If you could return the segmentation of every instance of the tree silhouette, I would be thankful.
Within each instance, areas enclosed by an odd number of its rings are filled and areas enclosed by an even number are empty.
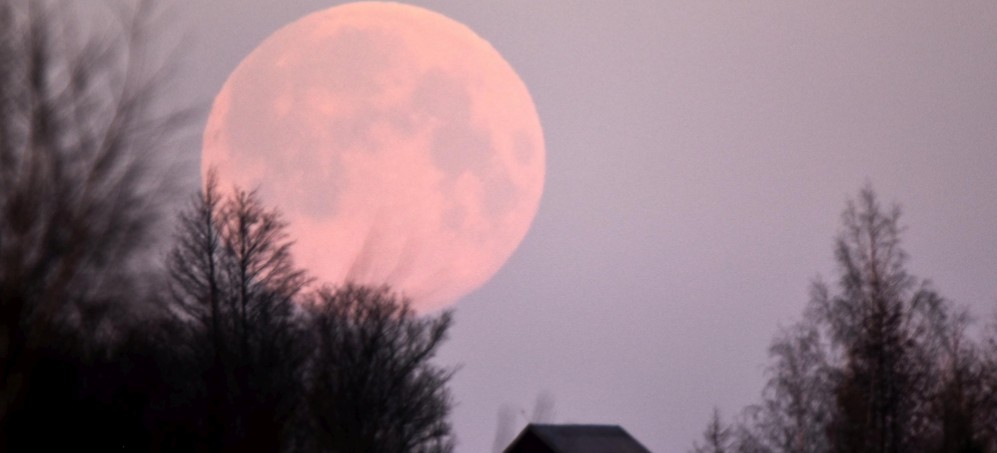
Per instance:
[[[347,285],[337,290],[322,289],[310,306],[313,353],[307,383],[307,409],[316,448],[328,451],[433,452],[453,450],[453,440],[448,418],[452,405],[452,399],[446,385],[455,370],[436,366],[430,362],[445,339],[452,320],[449,311],[433,318],[417,317],[406,300],[394,294],[386,287],[377,288]]]
[[[453,443],[448,417],[452,402],[446,385],[454,372],[430,363],[452,322],[449,312],[434,318],[418,318],[405,300],[383,288],[348,285],[336,291],[324,289],[305,297],[301,292],[309,280],[292,264],[288,240],[278,212],[264,208],[254,193],[236,189],[226,196],[220,193],[212,172],[204,188],[181,215],[176,245],[168,259],[172,305],[177,321],[187,326],[191,369],[203,400],[195,400],[189,428],[201,432],[198,442],[213,451],[276,450],[288,449],[346,451],[450,451]]]
[[[304,359],[302,326],[296,312],[296,297],[308,281],[304,273],[293,265],[289,249],[291,244],[284,231],[285,225],[276,211],[265,209],[254,193],[236,189],[227,197],[221,196],[212,172],[207,179],[205,190],[196,196],[186,211],[181,214],[176,246],[169,256],[170,291],[176,312],[181,321],[189,322],[197,367],[203,368],[208,406],[209,443],[221,450],[267,449],[278,450],[287,437],[300,393],[299,371]]]
[[[740,443],[754,446],[748,450],[759,451],[814,452],[828,451],[829,446],[824,432],[834,410],[832,372],[820,333],[815,324],[805,321],[784,330],[773,340],[768,352],[774,362],[768,369],[769,379],[763,392],[762,403],[747,407],[745,414],[751,430],[741,430],[735,435]]]
[[[835,288],[819,280],[812,285],[811,298],[802,320],[775,338],[769,351],[772,361],[762,403],[745,408],[742,422],[732,428],[732,449],[741,452],[898,452],[902,451],[957,452],[990,451],[997,447],[994,425],[995,400],[993,396],[997,381],[991,359],[997,352],[994,343],[976,342],[965,333],[972,317],[937,294],[927,282],[906,272],[907,255],[901,246],[900,208],[884,209],[869,186],[862,190],[857,201],[850,201],[843,215],[843,227],[834,244],[839,277]]]
[[[170,114],[156,104],[161,74],[144,53],[145,33],[156,16],[150,2],[124,3],[106,35],[76,33],[71,9],[62,4],[0,0],[0,451],[39,451],[131,449],[165,451],[280,451],[369,446],[358,451],[448,451],[454,446],[448,418],[452,400],[446,386],[454,370],[430,364],[452,321],[449,313],[430,318],[416,317],[406,302],[386,290],[355,287],[304,295],[309,279],[292,262],[286,226],[276,210],[265,208],[253,191],[220,192],[213,176],[179,215],[174,245],[163,263],[150,257],[157,246],[163,202],[170,191],[158,156],[185,119],[185,113]]]
[[[10,417],[24,409],[37,366],[46,359],[42,356],[65,329],[88,332],[89,339],[113,336],[121,326],[112,314],[130,310],[129,303],[144,300],[150,276],[144,252],[156,242],[150,233],[158,216],[163,186],[152,170],[162,161],[155,157],[181,123],[183,114],[159,114],[153,105],[159,94],[157,73],[142,70],[151,62],[142,58],[145,42],[144,33],[154,15],[148,5],[121,9],[119,19],[120,35],[109,33],[107,38],[79,33],[64,18],[73,13],[45,2],[21,2],[0,0],[0,449],[7,440]]]
[[[924,432],[923,407],[912,395],[924,393],[928,370],[919,362],[922,333],[916,328],[919,306],[941,299],[926,283],[908,274],[905,268],[907,256],[900,243],[899,206],[884,211],[871,188],[865,187],[857,202],[850,202],[842,217],[844,227],[837,240],[835,254],[839,269],[838,293],[834,293],[821,282],[814,283],[813,311],[827,328],[832,344],[842,351],[844,364],[836,390],[836,411],[830,426],[833,449],[837,451],[864,452],[887,452],[908,451],[921,442]]]
[[[923,361],[929,363],[932,373],[928,376],[926,406],[928,416],[932,422],[928,424],[927,434],[928,444],[935,451],[983,452],[997,447],[996,427],[991,421],[997,405],[993,395],[997,376],[988,366],[986,355],[987,343],[975,343],[966,333],[972,319],[968,311],[950,308],[938,299],[922,306],[924,327],[930,334],[925,345]]]
[[[983,361],[980,393],[983,409],[980,415],[982,429],[981,436],[985,445],[992,450],[997,450],[997,310],[995,310],[988,331],[988,336],[983,346],[983,351],[980,355]]]
[[[730,427],[723,422],[718,408],[714,408],[710,421],[703,433],[702,444],[695,443],[690,453],[723,453],[731,451],[732,437],[732,432]]]

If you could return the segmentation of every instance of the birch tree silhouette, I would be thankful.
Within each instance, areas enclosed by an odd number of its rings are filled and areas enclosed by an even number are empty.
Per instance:
[[[870,186],[864,187],[855,201],[850,201],[842,216],[842,229],[835,241],[836,286],[817,280],[811,287],[811,298],[802,320],[773,340],[769,353],[772,361],[762,403],[747,407],[739,424],[733,428],[732,450],[742,452],[971,452],[997,449],[993,425],[995,406],[993,397],[997,376],[989,358],[997,354],[994,342],[976,341],[965,334],[972,317],[939,295],[927,281],[907,273],[908,256],[901,243],[900,208],[882,206]]]

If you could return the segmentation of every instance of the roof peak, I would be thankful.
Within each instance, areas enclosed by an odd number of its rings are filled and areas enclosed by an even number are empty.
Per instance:
[[[590,453],[611,451],[625,453],[648,453],[650,452],[619,425],[599,424],[550,424],[532,423],[527,425],[516,439],[505,451],[509,453],[542,451],[556,453]],[[535,445],[538,441],[546,447],[538,450]],[[530,438],[536,439],[531,442]],[[531,445],[528,449],[527,444]]]

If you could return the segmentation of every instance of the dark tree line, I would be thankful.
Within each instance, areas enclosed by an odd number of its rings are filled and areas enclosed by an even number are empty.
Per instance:
[[[92,332],[97,338],[114,330],[104,315],[118,308],[123,297],[142,294],[139,260],[146,244],[151,243],[150,229],[155,217],[153,183],[141,178],[152,141],[161,128],[170,125],[171,118],[157,118],[142,99],[154,93],[136,79],[133,35],[112,44],[98,41],[78,46],[67,28],[51,24],[44,5],[6,0],[0,3],[0,386],[0,424],[7,422],[11,412],[23,408],[42,349],[52,346],[52,337],[62,325]]]
[[[144,72],[143,41],[152,4],[118,10],[122,37],[111,31],[105,39],[76,32],[70,17],[56,3],[0,0],[0,451],[38,451],[134,449],[158,451],[368,451],[376,452],[451,451],[455,444],[448,418],[453,404],[447,385],[454,371],[432,362],[451,325],[451,315],[420,316],[411,309],[408,300],[387,288],[318,286],[293,262],[285,224],[277,210],[264,206],[253,191],[220,189],[212,177],[180,213],[166,256],[151,252],[166,221],[163,177],[155,163],[183,118],[156,113],[158,79]]]
[[[843,227],[835,243],[838,280],[833,286],[821,281],[815,282],[802,320],[777,335],[770,347],[769,379],[760,402],[745,409],[736,422],[726,426],[716,413],[695,451],[764,452],[997,452],[997,323],[991,324],[989,334],[982,339],[971,336],[968,329],[973,320],[969,313],[940,296],[927,281],[913,276],[906,271],[907,254],[901,246],[900,209],[883,207],[872,190],[867,186],[856,201],[850,201],[842,217]]]
[[[449,312],[435,318],[416,319],[411,309],[405,304],[400,304],[386,287],[376,288],[348,285],[337,291],[320,290],[307,307],[314,324],[308,343],[314,348],[314,360],[322,366],[313,367],[305,389],[305,405],[308,421],[318,444],[333,451],[441,452],[452,451],[454,444],[446,416],[453,402],[443,383],[449,380],[455,370],[424,366],[445,338],[452,319]]]

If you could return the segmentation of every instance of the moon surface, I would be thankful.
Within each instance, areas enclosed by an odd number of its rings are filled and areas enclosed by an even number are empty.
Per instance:
[[[202,175],[214,167],[223,190],[235,186],[258,190],[265,203],[280,210],[288,222],[295,261],[324,283],[387,284],[411,298],[416,309],[426,312],[450,305],[491,278],[520,244],[536,213],[543,188],[546,154],[539,118],[527,88],[511,67],[489,43],[461,24],[442,15],[417,7],[391,3],[365,2],[339,6],[316,12],[288,25],[271,35],[239,64],[216,97],[205,130],[202,157]]]

